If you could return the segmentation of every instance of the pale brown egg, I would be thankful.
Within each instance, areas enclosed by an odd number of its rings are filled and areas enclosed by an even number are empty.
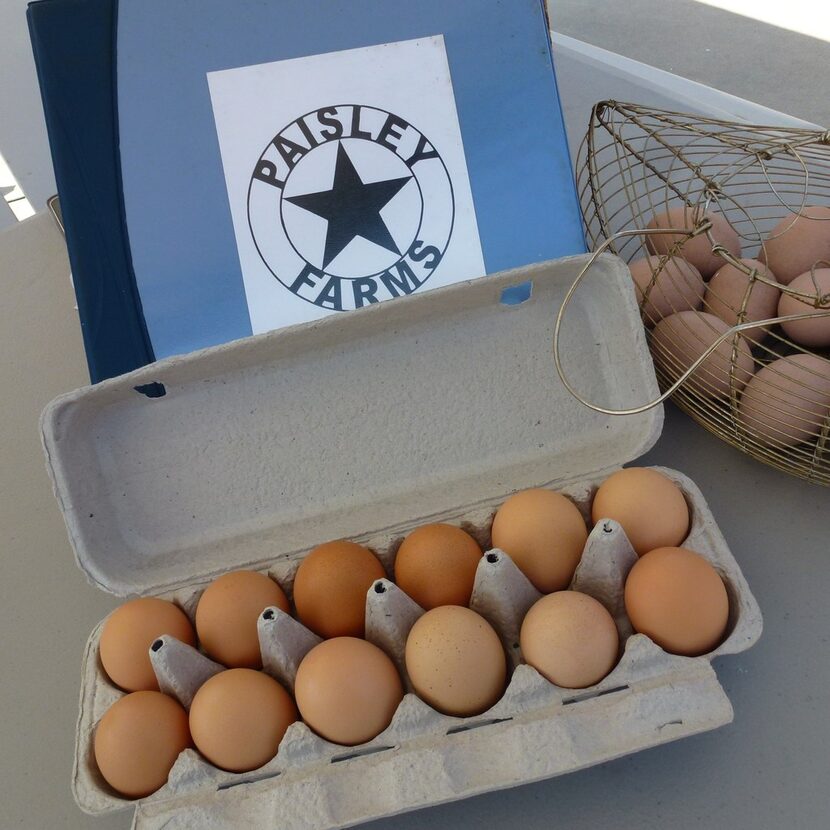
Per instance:
[[[196,629],[202,646],[210,657],[226,666],[259,669],[262,665],[257,629],[258,617],[266,607],[275,606],[286,612],[290,611],[288,601],[280,586],[265,574],[244,570],[224,574],[210,584],[199,599],[195,616]]]
[[[293,592],[298,617],[302,623],[321,637],[328,638],[345,636],[364,637],[366,596],[373,582],[386,576],[382,565],[372,552],[363,546],[349,541],[340,540],[323,544],[311,551],[301,563],[296,574]]]
[[[728,325],[714,315],[703,312],[686,311],[677,313],[663,319],[654,329],[651,343],[654,360],[672,380],[679,378],[719,337],[728,331]],[[750,348],[743,337],[737,335],[728,337],[697,368],[688,381],[689,385],[701,395],[713,397],[730,397],[730,376],[733,344],[737,342],[736,357],[733,376],[736,391],[741,391],[753,374],[754,362]]]
[[[546,489],[529,489],[515,494],[508,498],[495,514],[492,527],[492,546],[504,551],[539,591],[547,593],[565,588],[569,585],[587,542],[587,528],[581,513],[571,501],[561,494]]]
[[[536,669],[552,683],[565,688],[583,688],[594,685],[604,678],[616,664],[619,652],[619,636],[614,620],[602,604],[592,597],[576,591],[560,591],[543,597],[530,608],[522,624],[520,638],[520,645],[525,662]]]
[[[823,316],[785,322],[780,323],[787,336],[797,343],[805,346],[818,347],[830,347],[830,268],[818,268],[813,272],[807,272],[793,279],[789,286],[793,290],[819,298],[821,306],[817,308],[813,303],[782,293],[778,306],[778,316],[814,313],[819,313]]]
[[[626,612],[633,627],[637,632],[645,634],[666,651],[684,656],[697,656],[713,650],[723,639],[728,622],[729,600],[723,580],[711,564],[699,554],[681,547],[663,547],[645,554],[633,566],[626,581],[624,593]]]
[[[193,699],[190,710],[190,728],[195,746],[210,763],[222,769],[233,772],[245,772],[259,768],[276,756],[281,741],[288,727],[298,719],[297,709],[289,693],[275,680],[262,672],[244,668],[238,668],[221,672],[207,680],[199,689]]]
[[[335,743],[352,746],[370,741],[388,727],[403,697],[403,686],[399,675],[390,658],[378,647],[364,640],[352,637],[337,637],[323,642],[314,647],[301,662],[296,676],[295,691],[298,706],[303,719],[309,727],[325,739]]]
[[[149,658],[149,647],[156,639],[165,634],[170,635],[191,646],[196,646],[196,636],[190,621],[183,611],[171,602],[149,597],[128,601],[113,611],[105,621],[99,643],[99,651],[102,667],[112,682],[126,691],[153,690],[158,691],[159,686]]]
[[[664,317],[678,311],[699,308],[702,302],[705,289],[705,284],[700,273],[695,267],[679,257],[671,257],[664,259],[658,256],[648,256],[630,263],[629,268],[635,287],[638,303],[642,304],[644,318],[647,324],[652,325]]]
[[[397,552],[394,565],[395,580],[398,586],[422,607],[427,610],[442,605],[468,605],[472,591],[477,567],[482,555],[481,549],[476,541],[462,529],[448,524],[439,523],[422,526],[411,532],[403,541]]]
[[[416,621],[407,639],[405,650],[406,669],[415,691],[424,701],[437,710],[446,714],[465,717],[480,714],[494,705],[501,697],[505,688],[507,668],[505,654],[497,633],[485,619],[471,609],[458,606],[441,606],[427,612]]]
[[[798,354],[778,359],[760,369],[745,389],[740,401],[739,422],[752,437],[769,446],[793,446],[805,440],[816,439],[830,413],[830,360],[809,354]]]
[[[680,545],[689,532],[690,516],[688,505],[682,492],[676,484],[660,472],[646,468],[630,467],[614,473],[601,484],[592,502],[592,519],[595,524],[604,519],[613,519],[621,525],[638,556],[659,547]]]
[[[755,279],[750,286],[750,277],[734,265],[726,264],[717,271],[708,284],[704,300],[706,310],[718,317],[731,327],[739,323],[739,312],[743,309],[742,322],[754,322],[775,317],[781,289]],[[754,269],[769,279],[775,280],[775,276],[766,265],[757,260],[745,258],[740,261],[750,269]],[[761,329],[754,329],[749,332],[750,337],[756,339],[762,335]]]
[[[700,273],[704,279],[709,279],[726,261],[712,250],[712,245],[706,233],[688,239],[684,234],[672,234],[666,233],[646,236],[646,244],[651,253],[659,255],[667,254],[681,257],[694,266]],[[702,212],[699,207],[676,206],[653,217],[647,225],[647,229],[666,228],[687,229],[691,231],[699,222]],[[711,233],[715,241],[726,249],[735,257],[741,257],[741,244],[737,232],[721,214],[709,212],[702,215],[711,221],[712,225]]]
[[[801,211],[801,215],[789,213],[773,228],[765,241],[758,259],[768,264],[780,283],[786,285],[797,277],[823,261],[830,262],[830,207],[822,206],[807,206]]]
[[[103,777],[114,790],[129,798],[140,798],[151,794],[164,785],[175,762],[181,752],[191,745],[187,713],[177,701],[157,691],[137,691],[122,697],[109,708],[96,727],[93,746],[96,763]]]

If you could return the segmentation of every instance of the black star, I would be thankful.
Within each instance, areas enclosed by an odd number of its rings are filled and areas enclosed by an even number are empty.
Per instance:
[[[392,199],[411,178],[410,176],[365,184],[361,179],[341,142],[338,146],[332,190],[287,197],[287,201],[327,220],[328,224],[322,268],[326,268],[347,246],[355,237],[359,236],[397,254],[401,253],[380,214],[380,210]]]

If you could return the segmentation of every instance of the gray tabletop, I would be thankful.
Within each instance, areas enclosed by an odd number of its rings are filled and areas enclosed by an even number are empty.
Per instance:
[[[583,830],[719,828],[738,830],[819,830],[829,823],[830,669],[830,546],[827,534],[830,493],[759,465],[718,441],[670,405],[662,438],[643,461],[673,467],[690,475],[702,489],[765,614],[763,639],[751,651],[716,662],[717,671],[735,707],[735,723],[719,730],[630,756],[587,771],[374,823],[377,828],[503,828],[513,826]],[[0,387],[3,391],[3,426],[0,432],[0,542],[4,572],[0,585],[0,714],[0,828],[128,828],[130,811],[94,820],[78,812],[69,790],[82,647],[88,632],[118,601],[86,584],[74,561],[44,469],[37,428],[38,413],[49,398],[86,382],[83,354],[62,241],[48,216],[40,216],[16,239],[13,251],[0,245]],[[826,63],[830,46],[785,32],[777,42],[767,32],[687,0],[640,0],[627,4],[564,2],[551,3],[563,32],[694,77],[813,121],[830,121],[816,66]],[[788,48],[763,53],[764,66],[804,68],[803,78],[789,97],[763,75],[747,72],[741,62],[733,72],[725,52],[732,31],[737,57],[754,58],[760,45],[778,42]]]

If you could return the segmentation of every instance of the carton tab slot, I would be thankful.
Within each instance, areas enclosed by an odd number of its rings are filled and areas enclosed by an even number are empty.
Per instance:
[[[564,699],[562,705],[569,705],[604,696],[618,693],[630,689],[630,685],[622,685],[613,688],[594,691]]]
[[[504,718],[494,718],[477,722],[472,724],[465,724],[453,727],[447,730],[446,735],[451,735],[469,731],[501,723],[512,721],[513,717],[506,717]]]
[[[384,746],[372,747],[332,757],[329,762],[333,764],[357,758],[377,754],[398,748],[394,745],[389,746]]]
[[[217,787],[217,792],[231,789],[235,787],[259,782],[265,780],[277,778],[281,775],[280,771],[260,774],[262,775],[255,776],[246,776],[244,779],[221,783]]]
[[[527,281],[522,283],[504,288],[501,293],[500,301],[502,305],[511,306],[520,305],[531,299],[533,286],[533,281]]]
[[[135,391],[143,395],[148,398],[153,399],[164,397],[167,392],[165,385],[159,382],[150,382],[152,383],[138,385],[133,387]]]

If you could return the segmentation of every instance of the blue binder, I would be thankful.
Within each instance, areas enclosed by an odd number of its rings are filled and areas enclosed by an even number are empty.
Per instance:
[[[256,0],[40,0],[29,5],[28,18],[57,180],[91,378],[96,382],[164,357],[250,335],[269,326],[255,291],[245,259],[239,204],[235,205],[229,163],[233,113],[220,119],[218,88],[238,70],[243,83],[247,67],[270,66],[301,84],[309,69],[319,74],[314,56],[342,54],[347,64],[361,50],[398,44],[402,54],[421,44],[445,54],[465,166],[463,182],[452,180],[454,233],[460,234],[464,187],[470,192],[476,251],[486,273],[584,250],[584,241],[557,93],[543,0],[425,0],[417,4],[388,0],[316,0],[302,5]],[[279,191],[282,227],[305,269],[285,275],[267,252],[270,213],[259,230],[255,214],[249,225],[262,260],[258,267],[289,300],[318,315],[441,283],[451,266],[445,249],[414,237],[405,242],[408,203],[428,213],[425,191],[442,188],[439,178],[419,177],[412,150],[401,150],[408,133],[424,159],[447,144],[434,147],[407,118],[369,102],[331,101],[331,113],[302,121],[303,111],[274,125],[272,152],[293,145],[297,170],[310,158],[328,159],[335,180],[320,193]],[[367,175],[359,138],[397,152],[398,173]],[[359,203],[371,212],[370,224],[333,220],[350,185],[359,189]],[[354,280],[349,268],[349,243],[378,256],[378,273]],[[271,169],[267,148],[252,169],[251,187],[259,187]],[[339,130],[328,155],[316,146]],[[310,228],[307,245],[296,241],[299,226]],[[452,167],[435,152],[434,170]],[[400,218],[398,231],[388,213],[395,204]],[[306,148],[298,130],[313,131]],[[413,275],[426,262],[432,271]]]
[[[117,0],[42,0],[28,7],[28,20],[58,188],[69,255],[91,380],[95,382],[135,369],[154,360],[154,352],[145,325],[131,263],[129,243],[124,222],[115,102],[114,48]]]

